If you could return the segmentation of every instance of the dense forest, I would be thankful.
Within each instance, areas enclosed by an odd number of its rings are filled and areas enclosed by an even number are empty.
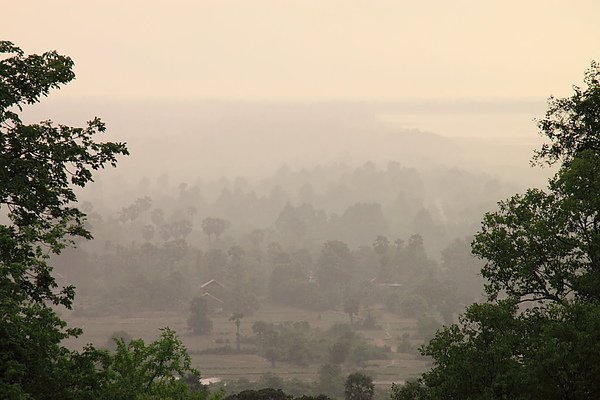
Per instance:
[[[175,308],[187,305],[202,284],[213,279],[230,284],[230,290],[238,294],[241,287],[249,292],[251,306],[239,306],[245,313],[267,299],[314,309],[340,308],[343,299],[372,281],[379,283],[402,283],[404,296],[436,308],[445,307],[446,321],[452,321],[451,315],[476,298],[481,289],[477,274],[480,265],[469,256],[469,238],[475,231],[482,211],[494,207],[494,199],[511,190],[512,186],[485,176],[475,176],[463,171],[439,171],[426,174],[391,163],[383,170],[370,163],[354,169],[342,166],[295,172],[284,169],[254,187],[240,179],[193,186],[184,183],[170,186],[164,177],[151,184],[149,179],[140,182],[140,197],[114,210],[103,208],[110,198],[83,202],[82,206],[88,215],[88,228],[94,232],[95,240],[62,253],[57,271],[87,293],[95,293],[97,297],[80,296],[81,312],[122,312],[144,308]],[[369,299],[361,294],[364,303],[385,302],[391,310],[400,310],[399,299],[385,298],[385,293],[377,293],[380,298]]]

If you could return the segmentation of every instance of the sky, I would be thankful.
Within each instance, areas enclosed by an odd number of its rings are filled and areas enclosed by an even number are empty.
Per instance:
[[[534,119],[543,116],[548,96],[567,97],[593,59],[600,60],[600,0],[507,0],[421,0],[172,0],[168,1],[110,0],[2,0],[0,38],[12,41],[28,54],[55,50],[74,59],[77,79],[27,110],[28,123],[46,119],[77,126],[96,114],[107,123],[111,140],[126,140],[132,153],[115,174],[157,175],[169,170],[183,176],[266,175],[283,164],[300,167],[351,159],[355,163],[392,160],[423,165],[432,161],[514,177],[523,175],[532,151],[541,141]],[[431,136],[412,137],[420,132],[453,139],[461,157],[432,142],[445,143]],[[426,157],[431,147],[441,148],[436,157]]]
[[[62,98],[154,99],[297,102],[497,99],[534,99],[567,94],[571,84],[579,80],[592,59],[600,59],[600,2],[596,0],[545,1],[531,0],[474,1],[460,0],[389,1],[385,0],[177,0],[166,1],[112,0],[32,0],[10,1],[4,0],[0,38],[14,42],[29,54],[54,49],[75,59],[77,81],[62,90]]]

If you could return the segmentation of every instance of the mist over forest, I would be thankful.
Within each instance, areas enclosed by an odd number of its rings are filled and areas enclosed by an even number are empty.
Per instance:
[[[102,116],[115,140],[126,140],[134,156],[122,160],[127,169],[106,170],[98,179],[115,176],[132,179],[170,174],[172,180],[192,182],[241,177],[253,181],[265,179],[284,165],[292,169],[306,169],[342,163],[354,168],[369,161],[383,166],[390,161],[422,170],[459,168],[526,184],[541,184],[547,174],[527,166],[533,150],[542,142],[537,133],[534,118],[542,118],[544,107],[544,100],[482,101],[342,102],[257,102],[126,100],[91,100],[76,102],[61,98],[27,108],[25,115],[29,121],[52,119],[66,123],[80,123],[95,115]]]
[[[389,348],[412,361],[392,361],[390,365],[409,365],[410,375],[423,368],[416,349],[441,325],[454,322],[464,306],[484,298],[480,270],[484,262],[470,254],[470,246],[484,213],[497,210],[497,202],[530,186],[540,185],[551,170],[533,169],[526,164],[540,139],[515,129],[512,136],[502,136],[502,126],[486,126],[494,118],[508,120],[505,124],[519,126],[538,106],[534,103],[358,103],[292,104],[207,102],[195,103],[123,102],[33,109],[27,118],[42,119],[46,113],[61,116],[61,110],[68,109],[68,119],[88,114],[87,107],[102,112],[116,137],[126,136],[133,155],[121,163],[128,170],[101,171],[92,185],[78,195],[94,240],[78,242],[77,248],[65,250],[55,261],[61,281],[74,283],[80,293],[70,317],[77,321],[112,318],[172,319],[183,335],[192,352],[235,354],[227,330],[211,329],[213,322],[237,312],[245,316],[241,337],[248,342],[239,352],[259,355],[280,368],[272,370],[285,377],[293,366],[330,365],[329,357],[322,357],[307,337],[304,357],[295,356],[282,344],[268,344],[278,349],[252,348],[252,331],[271,313],[287,313],[289,317],[274,317],[270,330],[284,336],[277,324],[306,321],[325,330],[345,321],[342,315],[349,313],[353,327],[376,333],[367,335],[372,350],[349,350],[331,365],[368,368],[370,358],[390,358]],[[445,135],[402,126],[398,120],[446,123],[467,113],[483,116],[488,136],[473,131],[455,132],[451,123]],[[305,392],[319,391],[336,396],[336,382],[323,382],[294,389],[291,381],[283,379],[277,387]],[[104,344],[104,336],[124,331],[111,324],[113,331],[87,329],[87,334],[70,343],[79,346],[92,339]],[[397,373],[376,367],[370,374],[378,377],[379,396],[385,396],[387,375]],[[258,388],[266,383],[247,383],[228,378],[230,391]],[[201,369],[222,379],[224,371],[202,363]],[[193,326],[187,316],[206,308],[205,314]],[[289,306],[305,316],[292,317]]]
[[[134,335],[151,338],[150,332],[128,321],[155,323],[165,319],[181,333],[196,361],[208,353],[218,358],[211,364],[197,361],[206,375],[229,385],[228,393],[271,385],[296,395],[320,392],[338,396],[340,373],[332,365],[351,371],[358,367],[376,377],[379,397],[386,397],[388,382],[397,378],[395,365],[409,370],[402,375],[404,380],[424,369],[428,361],[418,355],[417,347],[431,338],[436,328],[455,322],[466,305],[483,299],[482,262],[469,253],[473,236],[480,228],[483,214],[496,211],[498,201],[532,186],[541,186],[554,169],[532,169],[527,163],[541,139],[529,133],[536,130],[530,114],[541,107],[536,102],[294,103],[228,102],[94,102],[73,104],[58,101],[30,109],[25,116],[33,121],[53,116],[66,123],[75,123],[93,110],[103,116],[115,138],[126,138],[132,155],[120,163],[120,169],[98,171],[94,184],[78,192],[80,208],[87,214],[86,228],[93,232],[93,241],[81,241],[52,260],[60,282],[75,284],[79,294],[68,318],[88,326],[83,337],[69,339],[70,346],[81,346],[91,340],[102,346],[111,343],[107,336]],[[227,379],[226,357],[258,357],[272,365],[259,380],[244,381],[251,372],[244,369]],[[221,321],[232,315],[243,315],[240,335],[233,337]],[[263,342],[258,326],[274,335],[295,337],[293,348],[276,341]],[[366,332],[347,343],[345,329]],[[292,373],[298,367],[309,376],[317,376],[315,383]],[[369,359],[392,359],[389,369]],[[440,133],[419,129],[418,123],[444,130]],[[453,123],[464,118],[471,119],[473,126]],[[95,328],[88,325],[95,321],[105,321]],[[347,349],[337,354],[339,345]]]
[[[274,268],[265,253],[275,245],[285,253],[305,251],[310,261],[301,267],[307,272],[319,269],[316,261],[326,242],[339,240],[354,255],[363,258],[355,279],[366,281],[377,277],[379,266],[372,246],[378,237],[407,243],[415,234],[422,239],[423,252],[439,271],[443,271],[443,251],[460,241],[467,247],[485,212],[496,210],[497,201],[542,181],[547,171],[535,170],[526,166],[537,138],[524,135],[502,140],[491,133],[487,139],[475,139],[471,131],[455,137],[412,129],[402,129],[377,117],[400,112],[435,116],[469,112],[509,116],[516,106],[508,103],[450,104],[358,104],[346,103],[312,104],[224,103],[216,102],[165,104],[153,102],[81,105],[73,107],[34,109],[28,117],[42,120],[45,112],[60,116],[67,108],[71,120],[87,113],[86,107],[103,112],[117,138],[127,132],[133,156],[123,161],[128,174],[103,170],[92,185],[79,195],[95,240],[82,243],[62,256],[73,261],[56,269],[73,280],[81,270],[83,280],[74,280],[79,288],[100,283],[87,279],[94,266],[80,267],[80,257],[107,257],[123,251],[140,252],[178,247],[186,263],[174,259],[153,268],[133,262],[115,268],[111,274],[102,273],[108,261],[96,267],[104,290],[114,290],[123,281],[141,274],[159,280],[183,267],[186,286],[176,304],[187,304],[197,285],[223,274],[210,270],[207,254],[218,250],[226,254],[231,247],[253,248],[253,278],[268,283]],[[211,241],[201,224],[207,218],[221,218],[228,224],[223,234]],[[257,298],[268,298],[264,287],[257,290]],[[534,110],[536,104],[524,103]]]
[[[597,61],[600,5],[598,0],[454,2],[214,0],[155,2],[105,0],[97,3],[56,0],[52,2],[12,2],[0,7],[0,246],[0,400],[444,400],[448,399],[585,400],[600,398],[600,67]]]

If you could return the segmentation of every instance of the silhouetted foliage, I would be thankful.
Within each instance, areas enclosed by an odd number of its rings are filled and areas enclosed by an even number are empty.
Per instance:
[[[57,88],[73,79],[72,60],[55,52],[26,56],[21,49],[6,41],[0,41],[0,124],[0,208],[9,221],[0,225],[0,311],[2,318],[0,341],[0,398],[13,398],[84,397],[88,389],[86,379],[96,380],[94,371],[81,365],[82,371],[77,371],[77,363],[87,363],[89,358],[102,357],[94,349],[80,354],[69,351],[60,344],[63,339],[81,333],[79,329],[67,328],[65,322],[55,313],[54,306],[61,305],[71,309],[74,297],[74,286],[59,287],[48,259],[74,243],[74,238],[90,239],[91,235],[85,226],[85,214],[73,205],[77,199],[73,186],[84,187],[92,180],[93,171],[116,164],[117,156],[129,154],[123,143],[99,142],[95,139],[105,131],[105,124],[98,118],[89,121],[85,127],[78,128],[54,124],[50,121],[29,125],[23,123],[18,113],[25,105],[36,103],[52,89]],[[74,378],[79,373],[82,380]]]
[[[600,396],[600,384],[597,378],[600,362],[600,274],[597,267],[600,251],[600,237],[596,229],[600,224],[600,148],[597,144],[600,132],[600,67],[594,62],[584,77],[587,88],[574,87],[575,93],[568,99],[550,99],[548,112],[539,125],[542,132],[550,141],[535,156],[535,162],[563,163],[556,174],[549,182],[548,191],[533,188],[499,203],[499,211],[487,213],[472,246],[474,253],[487,261],[481,272],[486,279],[487,302],[471,305],[455,324],[440,329],[421,352],[433,358],[434,366],[417,381],[394,389],[392,399],[436,399],[459,398],[481,399],[500,398],[523,399],[588,399]]]

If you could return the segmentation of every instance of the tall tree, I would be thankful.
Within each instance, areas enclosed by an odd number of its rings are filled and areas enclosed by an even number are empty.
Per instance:
[[[194,297],[190,305],[190,315],[187,321],[188,327],[192,330],[194,334],[201,334],[199,335],[210,333],[212,330],[213,325],[212,321],[209,316],[209,307],[207,301],[204,297]]]
[[[476,399],[506,398],[515,399],[581,399],[600,398],[600,285],[600,66],[594,62],[585,75],[585,88],[575,87],[572,97],[561,99],[551,98],[546,116],[539,123],[540,130],[549,140],[534,156],[534,163],[561,164],[559,171],[549,182],[548,190],[532,189],[499,203],[499,211],[486,214],[481,228],[472,245],[473,252],[487,261],[481,272],[487,280],[486,288],[488,303],[471,305],[457,324],[441,329],[422,352],[434,359],[434,367],[417,381],[403,388],[396,387],[392,397],[397,400],[411,398],[444,399],[453,398]]]
[[[62,339],[82,333],[80,329],[67,327],[56,311],[60,305],[70,309],[74,299],[73,286],[59,287],[53,275],[49,259],[74,243],[77,238],[91,239],[91,234],[85,227],[86,215],[78,208],[74,187],[84,187],[92,181],[94,171],[116,164],[118,156],[129,154],[124,143],[97,142],[97,136],[105,132],[104,124],[96,117],[81,128],[53,124],[50,120],[30,125],[23,123],[18,113],[28,104],[36,103],[51,90],[74,79],[71,59],[53,52],[28,56],[10,42],[0,41],[0,170],[0,214],[6,217],[0,225],[0,352],[0,399],[122,399],[161,398],[196,399],[205,398],[206,393],[192,394],[181,378],[187,373],[196,374],[186,350],[173,331],[164,329],[159,340],[147,346],[140,340],[118,341],[115,354],[88,346],[81,352],[71,351],[61,345]]]
[[[348,297],[344,300],[343,307],[344,312],[348,314],[350,319],[350,325],[354,327],[354,318],[358,313],[360,309],[360,298],[358,294],[351,294],[346,296]]]
[[[201,224],[203,230],[208,237],[210,242],[211,235],[214,235],[217,239],[230,225],[229,221],[219,218],[208,217],[203,220]]]
[[[252,328],[253,332],[257,335],[259,344],[259,351],[263,350],[265,334],[271,329],[271,324],[261,320],[255,322],[252,326]]]
[[[105,132],[105,124],[95,117],[84,127],[71,127],[46,121],[29,125],[23,123],[18,113],[25,105],[36,103],[51,90],[69,82],[74,78],[71,59],[53,52],[26,56],[23,51],[9,42],[1,41],[0,46],[0,166],[0,212],[7,214],[9,222],[0,226],[0,313],[2,317],[0,328],[0,398],[47,398],[52,396],[68,398],[85,381],[73,382],[66,379],[65,370],[73,366],[77,355],[60,346],[61,339],[80,333],[78,329],[68,328],[53,309],[59,305],[71,308],[75,289],[71,286],[59,288],[48,261],[51,254],[58,254],[77,237],[92,238],[85,226],[85,214],[75,206],[77,199],[72,186],[84,187],[92,180],[92,172],[110,165],[115,166],[118,155],[128,155],[125,143],[97,142],[95,138]]]
[[[240,349],[240,330],[241,320],[244,316],[243,314],[238,312],[233,312],[229,319],[229,321],[235,322],[234,323],[236,327],[236,349],[239,353]]]

